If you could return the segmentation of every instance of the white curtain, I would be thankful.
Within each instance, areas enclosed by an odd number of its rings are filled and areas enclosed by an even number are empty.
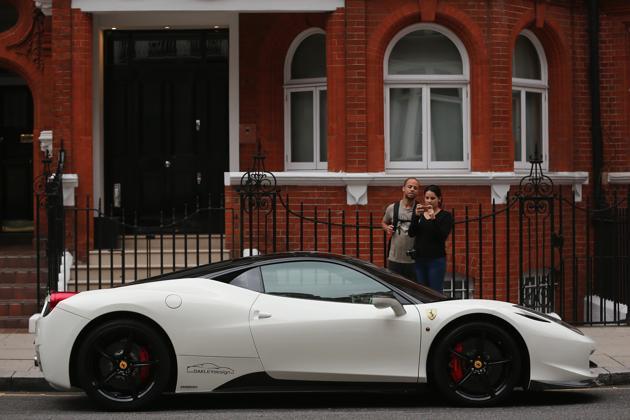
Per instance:
[[[390,88],[390,161],[418,161],[422,160],[422,88]]]
[[[542,157],[542,95],[538,92],[526,92],[526,99],[526,158],[528,159],[537,153],[537,157]]]
[[[463,135],[462,112],[462,89],[458,88],[433,88],[431,91],[431,157],[432,161],[463,161]]]
[[[314,133],[313,118],[313,91],[307,91],[291,92],[291,161],[296,163],[301,162],[313,162],[314,155],[313,138]]]

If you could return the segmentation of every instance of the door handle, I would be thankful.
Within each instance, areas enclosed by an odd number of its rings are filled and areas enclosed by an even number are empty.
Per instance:
[[[271,318],[272,316],[272,314],[266,312],[262,312],[258,310],[254,310],[253,317],[255,319],[264,319]]]

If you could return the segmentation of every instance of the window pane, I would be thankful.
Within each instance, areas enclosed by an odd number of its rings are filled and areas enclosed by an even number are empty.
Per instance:
[[[119,40],[115,40],[113,44],[113,61],[115,65],[123,64],[127,64],[128,58],[129,43],[127,39],[123,39]]]
[[[320,162],[327,162],[327,91],[321,90],[319,98],[319,116],[320,148]]]
[[[457,48],[450,39],[438,32],[430,30],[419,30],[407,34],[397,42],[389,57],[389,75],[435,74],[450,75],[463,74],[463,66],[461,57]]]
[[[521,91],[513,91],[512,96],[512,106],[513,136],[515,143],[514,150],[515,148],[515,161],[522,161],[521,131]]]
[[[517,38],[515,50],[513,57],[513,77],[529,79],[541,80],[541,67],[537,51],[531,41],[526,37],[521,35]]]
[[[313,145],[314,147],[313,138],[314,129],[313,118],[313,91],[302,91],[300,92],[291,92],[290,107],[291,105],[291,162],[313,162],[314,158]]]
[[[431,157],[432,161],[463,161],[463,143],[462,88],[433,88],[431,92]]]
[[[341,265],[314,261],[283,263],[264,266],[261,269],[266,293],[290,297],[320,300],[327,300],[350,303],[363,303],[370,304],[372,295],[391,295],[390,289],[361,273]]]
[[[422,161],[422,88],[390,88],[390,161]]]
[[[315,34],[308,37],[302,41],[296,50],[291,65],[291,79],[316,78],[326,78],[325,38],[324,34]]]
[[[526,92],[526,148],[527,158],[535,156],[542,157],[542,94],[537,92]]]
[[[171,37],[156,39],[139,39],[135,40],[133,45],[134,51],[134,56],[135,60],[171,60],[175,58],[201,58],[201,39],[178,39]]]

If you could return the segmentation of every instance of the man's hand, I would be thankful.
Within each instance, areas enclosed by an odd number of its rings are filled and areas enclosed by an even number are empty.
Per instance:
[[[389,234],[393,234],[394,230],[394,228],[393,224],[389,224],[384,226],[384,230]]]

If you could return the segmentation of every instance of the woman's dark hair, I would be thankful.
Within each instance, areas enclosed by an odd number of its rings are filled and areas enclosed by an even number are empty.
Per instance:
[[[441,190],[439,186],[432,184],[431,185],[427,185],[424,189],[424,194],[425,192],[430,191],[434,193],[438,199],[438,203],[439,202],[441,207],[443,208],[443,203]]]

